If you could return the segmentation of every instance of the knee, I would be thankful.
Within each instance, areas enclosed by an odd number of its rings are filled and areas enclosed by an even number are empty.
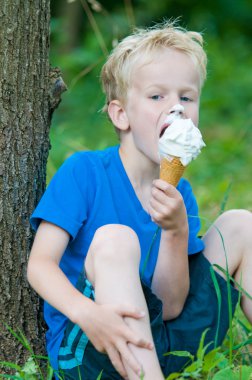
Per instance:
[[[218,218],[214,224],[216,231],[220,237],[224,242],[229,242],[229,246],[231,244],[234,249],[245,250],[252,245],[252,236],[251,232],[252,224],[252,213],[246,210],[238,209],[236,210],[230,210],[225,212]]]
[[[140,250],[139,241],[137,236],[135,232],[129,227],[124,225],[116,224],[109,224],[101,227],[96,231],[91,244],[90,250],[94,258],[99,257],[99,260],[118,260],[122,263],[124,259],[133,259],[139,261],[140,259]]]
[[[225,212],[217,219],[216,223],[217,227],[220,227],[220,230],[226,231],[230,234],[235,237],[235,236],[244,237],[248,235],[251,235],[252,217],[252,213],[249,211],[241,209],[233,209],[235,210],[230,210]]]

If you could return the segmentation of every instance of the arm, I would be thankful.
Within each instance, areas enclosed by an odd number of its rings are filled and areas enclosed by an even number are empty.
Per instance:
[[[29,259],[27,272],[28,280],[32,286],[39,294],[43,298],[54,307],[65,315],[73,322],[79,325],[87,335],[98,351],[103,352],[107,352],[112,363],[121,375],[125,376],[126,372],[122,363],[122,357],[134,371],[138,373],[140,366],[126,344],[122,347],[122,341],[141,347],[152,349],[150,343],[136,335],[127,325],[124,320],[124,316],[138,319],[143,317],[140,311],[129,306],[99,305],[86,297],[77,290],[70,282],[59,267],[59,263],[69,241],[69,234],[65,231],[55,225],[45,222],[41,222],[36,235]]]
[[[157,223],[162,229],[158,258],[153,277],[152,286],[154,292],[163,301],[163,316],[164,320],[172,319],[177,316],[182,310],[189,288],[188,251],[188,225],[186,211],[182,196],[174,187],[161,180],[155,180],[153,188],[150,203],[151,206],[150,211],[153,221]]]
[[[59,263],[69,241],[69,234],[61,228],[46,222],[42,221],[38,229],[32,248],[28,264],[27,273],[28,280],[32,287],[36,290],[39,295],[58,310],[68,317],[71,321],[77,317],[74,314],[77,306],[79,302],[89,303],[71,284],[59,267]]]

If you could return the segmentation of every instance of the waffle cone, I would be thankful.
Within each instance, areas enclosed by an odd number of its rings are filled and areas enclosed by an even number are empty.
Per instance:
[[[167,158],[163,158],[161,159],[160,168],[160,179],[164,180],[170,184],[176,187],[179,181],[182,176],[185,169],[185,166],[183,165],[178,157],[174,157],[170,162]]]

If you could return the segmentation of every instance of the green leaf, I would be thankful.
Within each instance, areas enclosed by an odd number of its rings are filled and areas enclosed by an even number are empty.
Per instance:
[[[103,370],[102,370],[96,380],[101,380],[102,376]]]
[[[185,375],[187,376],[189,375],[194,378],[198,378],[198,376],[202,369],[202,362],[201,360],[197,360],[184,369],[183,373],[184,377]]]
[[[216,348],[205,355],[203,365],[202,371],[206,373],[218,366],[221,362],[225,362],[225,367],[228,363],[228,361],[223,354],[219,353],[219,348]]]
[[[38,367],[34,361],[32,357],[30,357],[27,361],[22,369],[22,373],[23,372],[28,375],[33,375],[37,374],[38,368]]]
[[[249,380],[251,379],[252,371],[252,367],[244,365],[235,368],[231,368],[229,367],[220,371],[214,375],[214,376],[212,380]]]
[[[251,379],[252,371],[252,367],[250,366],[243,365],[239,367],[238,376],[239,376],[238,379],[241,380],[249,380]]]
[[[181,373],[175,372],[171,374],[165,379],[168,380],[172,380],[181,378]]]
[[[25,374],[24,379],[25,380],[38,380],[38,376],[34,374]]]
[[[172,352],[165,353],[164,356],[172,355],[182,357],[188,357],[192,360],[194,360],[194,356],[191,353],[187,351],[170,351]]]
[[[218,372],[213,376],[212,380],[236,380],[236,376],[235,378],[232,369],[230,367],[226,367],[228,368],[223,369]]]
[[[220,369],[224,369],[228,367],[229,367],[229,361],[227,357],[226,358],[222,352],[223,357],[223,361],[222,361],[218,364],[218,368]]]
[[[201,368],[203,363],[205,353],[210,345],[213,343],[211,342],[209,342],[205,347],[204,344],[205,338],[207,333],[209,330],[209,328],[202,333],[202,335],[200,341],[199,347],[197,353],[198,362],[199,360],[201,363]]]

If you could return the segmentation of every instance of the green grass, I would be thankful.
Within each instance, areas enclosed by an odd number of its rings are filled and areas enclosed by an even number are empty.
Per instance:
[[[179,351],[164,353],[165,356],[171,355],[188,358],[187,363],[180,372],[172,373],[165,380],[179,380],[188,379],[211,380],[252,380],[252,327],[244,316],[239,305],[242,292],[252,300],[252,296],[248,294],[236,280],[229,275],[227,254],[224,239],[219,229],[214,226],[220,236],[226,259],[226,268],[224,269],[217,265],[211,266],[211,275],[215,289],[218,302],[218,323],[214,342],[205,343],[205,338],[209,329],[203,330],[197,353],[194,355],[187,351]],[[22,366],[9,362],[0,362],[0,368],[6,368],[15,372],[15,375],[0,374],[0,378],[32,380],[52,380],[54,372],[50,365],[47,357],[35,354],[26,338],[19,329],[18,333],[5,324],[6,327],[16,340],[24,346],[29,353],[29,358],[26,363]],[[224,273],[227,279],[228,301],[229,325],[229,330],[221,347],[217,347],[219,328],[221,321],[221,294],[214,269],[215,268]],[[239,300],[234,317],[232,319],[231,283],[232,281],[240,292]],[[153,237],[149,251],[150,253],[158,232],[158,228]],[[223,211],[223,204],[227,201],[228,195],[227,193],[219,211]],[[214,348],[209,352],[206,351],[211,343],[214,343]],[[56,372],[60,379],[64,380],[64,376],[60,372]],[[102,370],[97,379],[102,380]],[[211,223],[205,219],[205,223],[210,227]],[[142,374],[139,379],[144,380],[144,376]],[[78,380],[82,380],[80,375]]]
[[[252,376],[252,368],[251,364],[252,356],[251,352],[252,338],[251,326],[248,326],[248,322],[244,318],[239,308],[237,308],[236,314],[231,327],[233,338],[230,340],[230,331],[221,347],[216,347],[208,353],[206,351],[209,344],[205,345],[204,343],[207,330],[203,332],[196,355],[193,355],[186,351],[179,351],[166,353],[165,355],[176,355],[188,358],[188,362],[179,373],[172,373],[165,380],[171,380],[175,379],[179,380],[186,379],[213,380],[251,380]],[[0,367],[3,369],[13,370],[15,374],[12,375],[1,373],[0,378],[32,380],[52,380],[54,373],[48,362],[48,358],[43,356],[35,355],[26,339],[20,331],[18,333],[8,328],[16,339],[26,347],[29,352],[30,356],[26,363],[22,366],[9,362],[0,362]],[[102,380],[102,370],[97,379]],[[57,373],[60,379],[64,379],[60,373]],[[144,380],[144,375],[139,378]],[[80,375],[79,379],[82,380]]]

